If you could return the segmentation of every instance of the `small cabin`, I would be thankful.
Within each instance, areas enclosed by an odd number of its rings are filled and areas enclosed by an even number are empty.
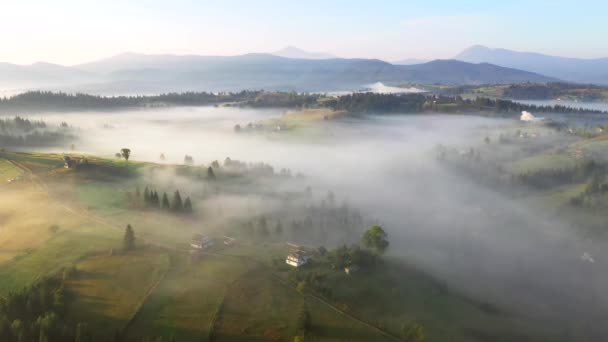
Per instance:
[[[212,239],[208,236],[200,234],[197,234],[192,237],[190,244],[191,247],[197,249],[206,249],[214,245],[214,240]]]
[[[302,266],[308,262],[308,258],[306,254],[300,251],[296,252],[294,252],[289,254],[286,259],[286,263],[291,266],[298,267]]]
[[[64,168],[68,168],[69,169],[77,167],[79,165],[88,164],[88,160],[86,158],[82,158],[66,156],[64,158]]]

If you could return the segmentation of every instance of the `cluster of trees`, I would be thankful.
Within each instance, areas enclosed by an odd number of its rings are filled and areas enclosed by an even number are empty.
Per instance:
[[[268,239],[272,237],[281,238],[284,233],[284,229],[282,224],[280,220],[278,220],[273,224],[269,224],[267,220],[266,216],[263,215],[245,222],[241,226],[241,231],[245,236],[249,237],[253,237],[261,239]]]
[[[65,144],[77,138],[71,131],[66,129],[68,127],[66,123],[62,123],[59,127],[50,127],[43,121],[31,120],[17,116],[13,118],[0,119],[0,146],[12,146],[16,147],[23,146],[53,146]]]
[[[36,129],[43,129],[47,128],[47,124],[41,120],[32,120],[18,116],[13,117],[15,118],[5,118],[0,120],[0,131],[5,132],[16,132],[14,131],[23,132],[29,132]]]
[[[348,245],[343,245],[331,250],[327,254],[327,258],[334,268],[341,270],[352,265],[356,265],[360,267],[371,268],[375,266],[377,262],[377,254],[373,253],[371,250],[362,248],[358,245],[346,246]]]
[[[335,110],[344,110],[353,113],[390,113],[399,112],[414,113],[422,111],[424,104],[427,100],[426,95],[416,94],[402,94],[398,95],[394,94],[362,93],[354,93],[324,100],[323,105]]]
[[[509,85],[502,90],[502,96],[514,99],[537,100],[543,100],[552,99],[560,97],[573,97],[582,101],[595,101],[604,99],[604,94],[608,88],[600,86],[588,84],[575,84],[559,82],[554,82],[550,83],[525,83]]]
[[[574,108],[560,105],[548,106],[542,106],[520,103],[509,100],[480,97],[473,99],[463,98],[459,96],[430,95],[416,94],[387,94],[365,93],[356,93],[323,100],[320,105],[336,110],[345,110],[352,113],[403,113],[438,112],[469,112],[474,111],[504,113],[516,113],[518,116],[521,111],[566,113],[606,113],[600,110],[580,108]]]
[[[207,169],[207,179],[216,179],[215,170],[220,170],[223,168],[229,174],[233,175],[239,173],[247,173],[256,176],[268,176],[274,174],[274,168],[270,165],[262,162],[254,163],[248,163],[227,157],[224,161],[222,166],[218,160],[214,160]]]
[[[255,98],[245,101],[242,105],[253,107],[267,108],[270,107],[310,107],[316,105],[320,95],[316,94],[289,92],[259,92]]]
[[[587,160],[577,163],[574,167],[570,168],[543,169],[532,172],[527,172],[512,176],[512,180],[513,182],[537,188],[549,188],[555,186],[577,182],[582,182],[597,174],[606,174],[606,166],[602,164],[598,163],[593,160]]]
[[[571,198],[570,203],[574,206],[603,207],[608,203],[608,198],[605,197],[608,192],[608,183],[605,182],[606,174],[604,170],[596,170],[592,175],[586,186],[585,190],[578,195]]]
[[[89,341],[84,339],[88,334],[85,323],[81,323],[76,326],[71,326],[65,321],[66,303],[69,299],[65,292],[64,281],[71,273],[65,270],[63,279],[59,276],[45,278],[19,291],[13,292],[0,299],[0,340],[8,342],[21,342],[32,341],[49,342],[74,341],[78,337],[77,341]]]
[[[457,96],[465,94],[477,94],[481,95],[491,93],[503,98],[522,100],[545,100],[554,99],[562,97],[576,99],[582,101],[594,101],[606,99],[606,94],[608,87],[590,84],[582,84],[558,82],[540,83],[525,82],[523,83],[504,85],[465,85],[439,88],[435,90],[440,94],[447,96]]]
[[[115,154],[115,157],[118,158],[124,158],[127,163],[129,159],[131,154],[131,150],[128,148],[122,148],[120,151]]]
[[[350,241],[361,231],[364,226],[363,218],[359,212],[345,205],[337,207],[333,204],[333,200],[323,200],[321,205],[309,206],[303,211],[300,206],[293,213],[287,209],[272,213],[265,216],[254,217],[237,225],[237,230],[232,234],[239,234],[249,238],[254,238],[262,240],[293,240],[305,243],[312,243],[323,240],[327,243],[335,243],[343,241]]]
[[[146,208],[159,209],[180,213],[192,213],[193,211],[192,203],[189,196],[184,201],[178,189],[174,192],[172,200],[170,202],[166,192],[163,192],[162,198],[155,189],[151,189],[146,186],[143,193],[143,203]],[[139,188],[137,186],[135,193],[138,199],[141,195]]]
[[[541,105],[525,104],[503,99],[493,99],[482,97],[478,97],[474,100],[468,99],[463,99],[462,102],[463,106],[473,109],[482,110],[487,110],[500,113],[514,113],[518,114],[524,111],[535,112],[558,113],[596,114],[605,114],[605,111],[585,108],[576,108],[560,105]]]

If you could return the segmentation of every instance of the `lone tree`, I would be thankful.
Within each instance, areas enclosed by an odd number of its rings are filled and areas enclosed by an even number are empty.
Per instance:
[[[374,225],[368,229],[365,233],[362,238],[362,242],[365,247],[369,249],[374,250],[378,254],[383,254],[389,245],[388,237],[386,232],[380,226]]]
[[[125,230],[124,238],[123,243],[123,249],[126,251],[134,250],[135,248],[135,235],[132,226],[128,224]]]
[[[127,161],[128,161],[131,153],[131,150],[128,148],[122,148],[120,151],[120,155]]]

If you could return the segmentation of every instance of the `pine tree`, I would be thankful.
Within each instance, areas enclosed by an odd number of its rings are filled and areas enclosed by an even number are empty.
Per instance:
[[[146,185],[144,192],[144,202],[147,206],[150,202],[150,192],[147,186]]]
[[[160,200],[158,194],[156,190],[154,190],[152,196],[152,206],[156,208],[160,207]]]
[[[180,193],[179,194],[179,190],[176,190],[173,197],[172,208],[172,210],[176,212],[180,212],[183,211],[183,205]]]
[[[134,231],[131,225],[129,224],[128,224],[125,230],[124,238],[123,243],[123,249],[126,251],[134,250],[135,248],[135,236]]]
[[[171,209],[167,194],[166,195],[166,191],[164,194],[163,192],[162,203],[162,209],[168,210]]]
[[[192,205],[191,201],[189,197],[187,197],[184,203],[184,212],[188,213],[192,213],[193,211]]]

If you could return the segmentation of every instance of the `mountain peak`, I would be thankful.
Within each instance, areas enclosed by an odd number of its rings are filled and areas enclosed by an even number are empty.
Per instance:
[[[290,45],[271,53],[273,55],[287,58],[306,59],[331,59],[336,57],[330,54],[323,52],[312,52],[306,51],[294,46]]]

